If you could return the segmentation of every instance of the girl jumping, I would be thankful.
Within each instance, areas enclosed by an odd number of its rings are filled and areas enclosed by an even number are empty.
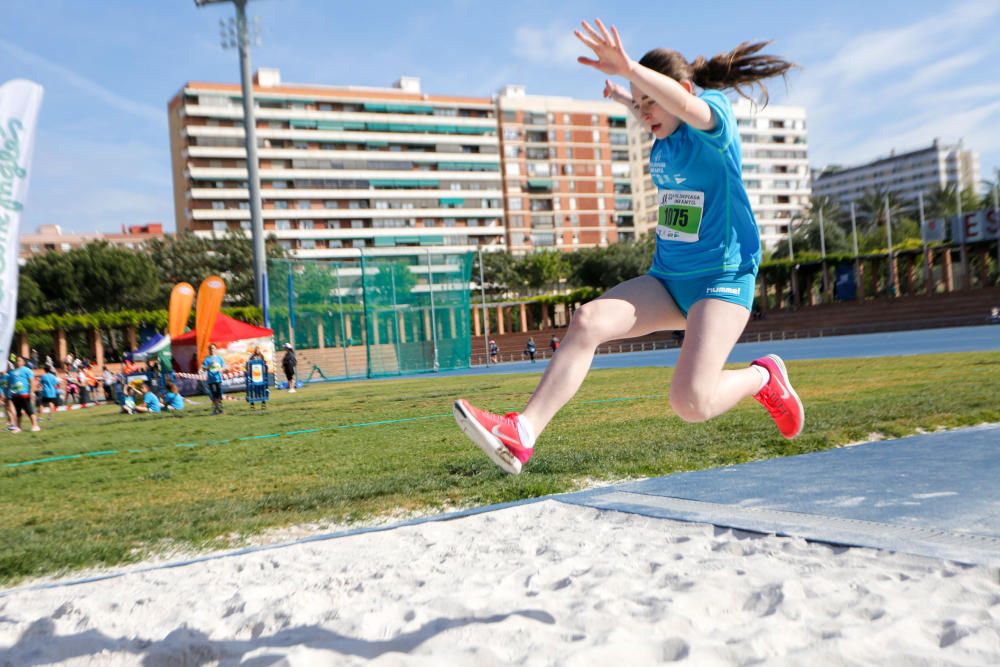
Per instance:
[[[686,422],[701,422],[724,413],[750,395],[767,409],[783,436],[790,439],[801,433],[805,410],[790,383],[783,360],[772,354],[756,360],[743,370],[722,369],[749,319],[761,252],[758,230],[741,177],[740,139],[731,104],[721,90],[732,88],[746,97],[745,86],[759,85],[766,103],[767,91],[761,80],[784,74],[794,65],[777,57],[757,54],[767,43],[742,44],[729,53],[688,61],[671,49],[653,49],[636,62],[627,55],[616,27],[609,32],[598,18],[595,31],[586,21],[574,35],[595,53],[596,59],[580,57],[580,63],[629,80],[631,92],[607,79],[603,95],[628,106],[656,139],[650,152],[650,174],[659,192],[659,218],[655,252],[649,274],[623,282],[576,312],[565,337],[523,412],[500,416],[477,408],[464,399],[456,401],[453,413],[462,431],[507,473],[517,474],[533,454],[535,441],[556,414],[576,393],[590,368],[596,347],[609,340],[638,337],[662,330],[686,330],[670,390],[670,407]]]

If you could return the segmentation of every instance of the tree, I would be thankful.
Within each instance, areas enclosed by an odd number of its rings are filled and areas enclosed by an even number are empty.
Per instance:
[[[39,314],[57,313],[82,313],[128,309],[142,310],[163,307],[159,297],[157,271],[147,253],[114,246],[104,241],[87,244],[64,253],[52,252],[32,257],[20,271],[30,291],[32,282],[41,294],[33,293],[25,303]]]
[[[568,265],[563,254],[556,250],[548,250],[531,253],[524,256],[519,262],[520,273],[524,276],[524,281],[527,287],[538,290],[545,289],[551,290],[557,286],[560,280],[568,276]]]
[[[793,253],[810,252],[821,253],[824,245],[828,254],[844,253],[852,251],[853,244],[845,228],[845,215],[836,202],[831,197],[812,197],[808,208],[802,210],[791,219],[791,227],[795,230],[792,237]],[[775,259],[788,258],[788,246],[787,242],[777,244],[770,256]],[[823,226],[821,235],[819,220],[821,212],[823,217]]]
[[[185,232],[169,237],[147,241],[146,248],[158,271],[161,283],[160,296],[163,302],[167,301],[171,289],[177,282],[188,282],[197,289],[201,282],[210,275],[218,275],[225,280],[227,287],[227,305],[252,305],[256,302],[251,238],[240,232],[228,232],[225,236],[200,237],[190,232]],[[286,257],[286,253],[271,234],[265,242],[267,259],[277,259]]]
[[[646,273],[651,263],[655,244],[655,235],[648,234],[638,240],[617,243],[605,248],[584,249],[573,253],[567,257],[570,267],[569,283],[578,287],[592,287],[602,289],[608,289],[622,282]]]
[[[488,291],[501,293],[519,289],[525,286],[524,276],[519,270],[519,263],[517,258],[505,251],[485,252],[476,255],[472,269],[472,280],[478,284],[480,278],[479,257],[483,257],[483,278],[486,283],[485,287]]]

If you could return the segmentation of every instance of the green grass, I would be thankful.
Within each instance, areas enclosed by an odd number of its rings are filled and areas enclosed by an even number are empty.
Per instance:
[[[871,359],[790,362],[788,368],[807,409],[806,430],[793,442],[783,440],[763,410],[749,399],[724,416],[703,424],[685,424],[671,413],[666,397],[672,369],[652,368],[595,371],[542,437],[536,457],[520,477],[505,476],[460,434],[451,417],[451,403],[457,396],[473,396],[481,406],[499,411],[520,408],[536,384],[538,375],[414,379],[311,386],[294,395],[278,392],[266,414],[251,411],[243,402],[228,402],[225,416],[211,417],[206,399],[180,416],[127,416],[106,408],[59,414],[40,433],[0,434],[0,584],[87,567],[132,562],[169,547],[197,549],[232,546],[234,535],[249,536],[274,527],[315,521],[356,522],[383,516],[509,501],[575,489],[586,481],[645,477],[815,451],[867,439],[873,433],[896,437],[927,429],[1000,421],[1000,352]],[[9,463],[110,450],[119,453],[11,467]]]

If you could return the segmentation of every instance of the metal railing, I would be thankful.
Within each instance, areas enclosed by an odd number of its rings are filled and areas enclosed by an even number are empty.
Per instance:
[[[816,338],[854,334],[926,329],[987,324],[990,320],[985,316],[964,315],[947,317],[933,318],[904,322],[878,322],[794,330],[786,330],[746,333],[739,339],[737,343],[754,343]],[[630,352],[641,352],[679,348],[680,344],[673,338],[665,340],[611,343],[602,344],[597,349],[594,356]],[[528,356],[522,352],[501,352],[491,365],[528,361]],[[485,353],[472,354],[471,366],[485,366]],[[552,351],[547,349],[536,352],[536,360],[549,359],[552,355]]]

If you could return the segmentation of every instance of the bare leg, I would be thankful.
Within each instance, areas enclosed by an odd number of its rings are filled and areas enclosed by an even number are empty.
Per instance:
[[[653,277],[647,275],[635,278],[618,285],[599,298],[586,304],[574,314],[568,331],[522,414],[538,436],[554,416],[578,391],[591,365],[597,346],[610,340],[642,336],[655,331],[686,328],[684,317],[664,287]]]
[[[754,394],[760,386],[761,376],[755,369],[723,370],[723,365],[746,326],[750,313],[747,309],[736,304],[715,299],[703,299],[692,306],[688,315],[688,327],[670,390],[670,403],[677,415],[686,421],[699,422],[723,414],[743,399]]]

